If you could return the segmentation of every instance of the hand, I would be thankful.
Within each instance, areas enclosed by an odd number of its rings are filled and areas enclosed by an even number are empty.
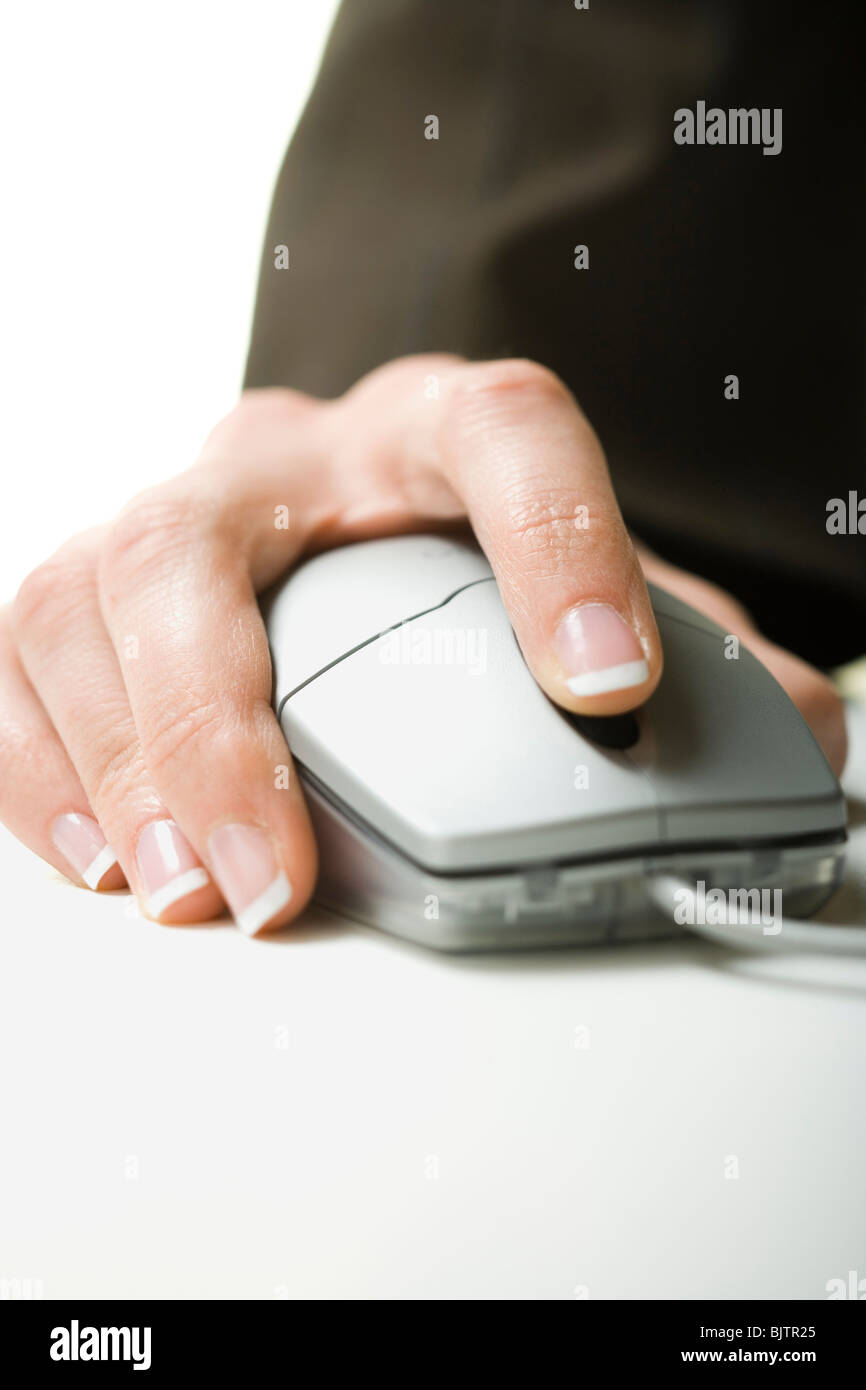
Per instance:
[[[26,579],[0,626],[0,817],[17,836],[56,868],[95,889],[131,885],[147,915],[171,924],[206,919],[228,907],[247,933],[281,925],[302,910],[314,887],[317,852],[297,778],[285,790],[278,772],[292,761],[273,711],[268,648],[256,596],[308,551],[383,534],[451,526],[468,518],[492,565],[525,658],[550,698],[581,713],[616,713],[643,703],[661,678],[662,654],[641,564],[621,518],[599,441],[565,386],[548,370],[524,360],[475,363],[438,355],[401,360],[377,370],[336,401],[318,401],[285,389],[250,391],[212,433],[193,468],[134,499],[113,524],[76,536]],[[796,700],[837,770],[845,757],[841,705],[825,678],[761,638],[733,598],[647,554],[645,572],[740,635]],[[274,522],[289,507],[288,530]]]

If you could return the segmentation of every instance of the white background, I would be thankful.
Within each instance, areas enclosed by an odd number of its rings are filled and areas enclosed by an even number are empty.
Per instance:
[[[213,0],[156,0],[144,3],[60,3],[4,6],[0,42],[0,146],[2,150],[2,254],[0,258],[0,381],[0,459],[6,491],[0,515],[0,600],[13,594],[24,574],[73,532],[111,517],[134,492],[191,464],[207,431],[234,403],[241,384],[263,233],[272,190],[289,137],[306,98],[335,7],[334,0],[257,0],[244,4]]]
[[[295,933],[251,943],[229,925],[171,930],[138,919],[123,896],[96,898],[67,884],[0,832],[0,1116],[0,1279],[39,1280],[45,1296],[376,1296],[601,1298],[824,1297],[828,1279],[866,1273],[866,1121],[862,1104],[866,964],[749,962],[692,943],[501,960],[444,960],[311,911]],[[111,515],[133,491],[184,466],[239,389],[265,212],[290,129],[302,105],[333,6],[323,0],[276,4],[43,4],[8,11],[0,51],[3,217],[0,446],[6,491],[0,517],[0,589],[6,591],[71,531]],[[855,912],[851,891],[827,915]]]

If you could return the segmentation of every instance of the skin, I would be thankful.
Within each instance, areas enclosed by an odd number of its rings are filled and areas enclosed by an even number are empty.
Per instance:
[[[709,615],[753,651],[797,703],[837,774],[845,762],[842,704],[826,677],[763,638],[736,599],[696,576],[674,568],[631,540],[621,517],[600,443],[567,387],[547,369],[526,360],[468,363],[450,355],[402,359],[374,371],[337,400],[321,401],[284,388],[250,391],[212,432],[192,469],[134,498],[113,523],[75,536],[26,578],[13,604],[0,613],[0,820],[40,856],[69,877],[69,866],[53,845],[49,829],[55,817],[70,810],[95,817],[119,860],[99,888],[131,887],[147,910],[134,856],[137,837],[147,822],[172,817],[209,870],[208,835],[222,823],[265,827],[294,889],[291,901],[263,929],[279,927],[300,913],[315,887],[316,848],[297,778],[278,790],[272,770],[292,760],[272,710],[270,659],[256,596],[308,552],[374,536],[470,524],[493,567],[518,640],[539,685],[562,706],[587,714],[612,714],[642,705],[660,680],[663,657],[645,583],[649,578]],[[645,684],[583,699],[570,694],[552,640],[560,618],[575,602],[608,602],[635,627],[650,665]],[[161,921],[207,920],[225,909],[214,883],[173,904]],[[290,507],[289,529],[275,526],[275,507]],[[589,527],[573,524],[578,506],[588,506]]]

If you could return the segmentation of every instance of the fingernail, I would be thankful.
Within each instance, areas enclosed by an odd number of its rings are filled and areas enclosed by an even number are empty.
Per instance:
[[[55,846],[90,889],[96,890],[103,877],[117,862],[116,856],[108,844],[97,822],[91,817],[75,813],[67,813],[56,818],[52,824],[50,833]]]
[[[557,653],[567,675],[567,687],[577,696],[593,696],[642,684],[649,676],[649,666],[637,636],[612,606],[602,603],[588,603],[572,608],[561,621],[555,639]]]
[[[291,884],[279,867],[269,837],[259,828],[240,824],[219,826],[209,837],[209,850],[214,874],[239,928],[247,935],[252,935],[288,903],[292,894]]]
[[[147,897],[146,909],[149,916],[157,920],[167,908],[182,898],[210,884],[210,877],[176,823],[169,819],[148,823],[140,833],[136,850],[136,860]]]

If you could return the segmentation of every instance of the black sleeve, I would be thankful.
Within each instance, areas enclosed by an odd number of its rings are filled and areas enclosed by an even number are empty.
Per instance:
[[[826,503],[859,486],[864,497],[864,210],[862,176],[866,131],[854,4],[656,0],[602,0],[580,11],[564,0],[346,0],[335,24],[316,85],[279,175],[265,241],[245,385],[287,384],[322,395],[337,394],[381,361],[410,352],[447,349],[475,357],[526,355],[548,364],[570,385],[602,438],[627,521],[667,557],[716,579],[749,603],[770,635],[823,664],[862,652],[866,627],[866,536],[828,534]],[[753,146],[681,146],[674,143],[674,111],[701,101],[718,108],[782,108],[783,145],[775,156]],[[724,382],[739,377],[739,400],[725,399]],[[588,247],[588,269],[575,269],[575,247]],[[823,604],[821,618],[804,619],[802,604]],[[277,268],[280,246],[288,249],[289,268]]]

